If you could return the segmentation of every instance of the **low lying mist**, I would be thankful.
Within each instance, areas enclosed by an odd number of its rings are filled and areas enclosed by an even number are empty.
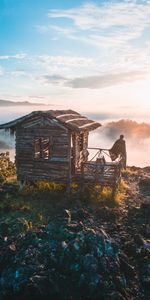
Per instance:
[[[15,152],[15,141],[14,137],[13,137],[8,133],[10,132],[5,132],[4,130],[0,130],[0,153],[4,152],[9,151],[11,160],[15,161],[14,160]]]
[[[123,134],[125,137],[127,149],[127,164],[132,166],[132,165],[144,167],[150,165],[150,123],[140,123],[132,120],[126,119],[111,121],[115,116],[107,114],[105,114],[101,120],[101,115],[95,119],[103,124],[100,128],[90,133],[89,138],[89,147],[97,147],[110,149],[112,146],[115,140],[119,138],[120,134]],[[58,107],[43,106],[35,107],[30,106],[30,107],[21,108],[19,107],[1,108],[0,115],[0,124],[4,123],[19,117],[28,113],[34,110],[39,110],[58,109]],[[10,137],[9,133],[4,131],[0,131],[0,152],[9,151],[13,160],[14,158],[14,152],[15,142],[13,137]],[[94,120],[94,116],[90,116]],[[90,159],[92,155],[91,153]]]
[[[115,141],[115,140],[119,138],[120,134],[123,134],[125,138],[127,150],[127,164],[131,166],[134,165],[143,167],[146,166],[150,165],[150,124],[146,123],[138,123],[138,122],[126,119],[122,119],[122,120],[111,122],[106,123],[90,136],[89,146],[94,147],[106,148],[110,149]]]
[[[10,149],[10,146],[5,142],[0,140],[0,149],[3,150]]]

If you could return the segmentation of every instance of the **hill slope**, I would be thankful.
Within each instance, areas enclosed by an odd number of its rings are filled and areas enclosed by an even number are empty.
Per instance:
[[[150,228],[149,223],[150,201],[150,174],[141,168],[131,168],[122,174],[128,186],[123,201],[117,204],[101,199],[90,200],[90,191],[84,194],[84,197],[77,201],[72,193],[72,198],[66,199],[63,189],[57,189],[56,185],[41,185],[27,186],[21,191],[14,184],[7,184],[1,185],[0,194],[1,201],[0,206],[0,244],[1,248],[0,257],[1,278],[0,283],[0,300],[11,299],[21,300],[42,299],[89,300],[148,300],[150,284],[149,275],[149,261],[150,257],[149,246],[149,240]]]

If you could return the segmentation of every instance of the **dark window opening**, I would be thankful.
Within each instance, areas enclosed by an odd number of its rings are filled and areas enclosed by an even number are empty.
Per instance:
[[[34,148],[34,155],[35,159],[49,159],[50,155],[50,140],[49,138],[45,138],[41,137],[43,138],[37,138],[35,139]]]

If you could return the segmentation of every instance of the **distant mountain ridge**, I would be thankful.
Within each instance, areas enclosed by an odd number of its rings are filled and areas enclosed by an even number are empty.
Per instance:
[[[33,103],[26,101],[20,102],[22,101],[13,102],[15,101],[5,100],[1,100],[0,98],[0,106],[32,106],[45,105],[41,103]]]

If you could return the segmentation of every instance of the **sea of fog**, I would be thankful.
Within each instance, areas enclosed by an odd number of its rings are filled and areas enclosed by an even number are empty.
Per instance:
[[[138,135],[138,131],[135,135],[136,127],[134,125],[134,131],[132,135],[133,127],[129,128],[123,132],[122,128],[117,127],[117,131],[113,131],[113,124],[111,130],[111,132],[109,127],[109,135],[108,133],[108,129],[107,127],[108,123],[113,121],[117,123],[121,118],[117,117],[112,114],[112,115],[107,114],[103,114],[103,118],[98,112],[92,113],[88,112],[88,116],[85,112],[80,112],[85,115],[94,120],[99,121],[102,125],[100,128],[94,131],[90,132],[89,139],[89,147],[96,147],[110,149],[115,140],[119,137],[120,133],[125,135],[127,150],[127,164],[131,166],[135,165],[136,166],[142,167],[150,165],[150,137],[149,132],[146,131],[147,134],[143,137],[142,134]],[[58,107],[42,106],[21,106],[17,107],[17,106],[12,107],[8,106],[9,107],[0,107],[0,124],[6,123],[19,117],[27,114],[35,110],[39,110],[58,109]],[[0,132],[0,152],[3,152],[7,150],[10,151],[11,157],[14,161],[15,153],[15,142],[13,138],[9,136],[8,132]],[[90,153],[90,159],[96,153],[92,150]],[[8,146],[3,145],[2,148],[2,141]],[[136,119],[137,122],[141,122],[141,120]]]

